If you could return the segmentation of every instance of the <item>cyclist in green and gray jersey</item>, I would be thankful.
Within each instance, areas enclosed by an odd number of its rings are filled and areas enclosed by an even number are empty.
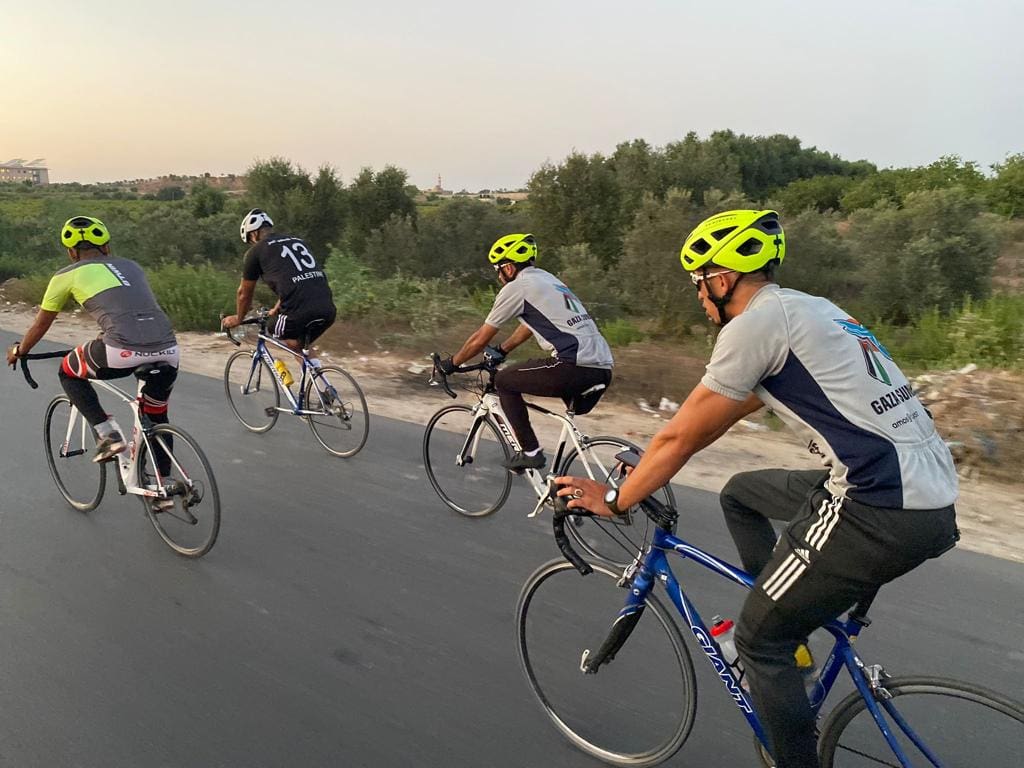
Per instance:
[[[74,298],[98,323],[102,331],[100,337],[77,347],[64,358],[59,375],[63,387],[71,402],[93,426],[99,439],[95,461],[106,461],[126,449],[127,443],[114,422],[105,413],[88,379],[111,379],[129,376],[143,365],[153,366],[136,374],[144,381],[142,410],[155,423],[167,423],[167,404],[177,373],[179,354],[176,338],[169,320],[158,304],[139,265],[128,259],[110,256],[110,233],[101,221],[91,217],[80,216],[67,220],[61,231],[61,240],[72,263],[55,274],[49,283],[36,318],[21,341],[8,352],[7,360],[12,366],[41,340],[70,298]],[[170,472],[170,458],[162,453],[157,458],[158,468],[163,476]]]

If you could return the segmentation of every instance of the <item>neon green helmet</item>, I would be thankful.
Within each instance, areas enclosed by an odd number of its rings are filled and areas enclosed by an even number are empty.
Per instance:
[[[712,264],[743,273],[750,273],[760,270],[772,261],[782,263],[785,253],[785,236],[777,212],[769,210],[732,210],[713,215],[702,222],[689,234],[680,252],[680,258],[683,266],[689,273]]]
[[[111,238],[110,233],[102,221],[93,217],[83,216],[76,216],[66,221],[61,230],[61,242],[67,248],[75,248],[84,241],[96,246],[101,246],[109,242]]]
[[[490,264],[497,264],[503,261],[512,261],[518,263],[524,263],[537,257],[537,246],[533,234],[509,234],[499,238],[492,246],[488,256]]]

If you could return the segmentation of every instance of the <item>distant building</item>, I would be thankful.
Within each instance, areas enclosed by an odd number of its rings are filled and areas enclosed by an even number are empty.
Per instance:
[[[48,169],[41,164],[45,161],[41,158],[25,163],[20,157],[0,164],[0,184],[7,183],[23,183],[27,181],[35,185],[45,185],[49,184]]]

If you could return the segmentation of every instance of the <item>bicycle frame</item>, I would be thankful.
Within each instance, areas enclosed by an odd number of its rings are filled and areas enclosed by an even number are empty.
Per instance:
[[[258,375],[259,361],[264,361],[281,386],[281,388],[292,408],[276,407],[277,411],[299,416],[320,415],[320,411],[312,411],[305,408],[304,395],[309,377],[309,370],[312,366],[305,350],[298,353],[279,341],[259,332],[255,349],[252,354],[252,363],[248,378],[245,383],[243,393],[248,393],[249,389],[253,384],[254,376]],[[282,376],[275,367],[275,358],[271,355],[268,345],[272,345],[290,354],[300,361],[301,373],[297,397],[292,394],[290,387],[286,386]]]
[[[116,457],[118,488],[120,495],[129,494],[152,498],[166,497],[166,492],[163,488],[164,482],[156,465],[155,459],[151,458],[152,470],[156,477],[156,483],[160,490],[149,490],[139,485],[136,481],[138,474],[139,441],[144,442],[150,457],[155,457],[152,440],[156,441],[180,473],[185,482],[191,486],[190,479],[162,438],[152,436],[154,425],[141,410],[142,397],[141,392],[144,382],[140,381],[138,385],[138,394],[134,397],[109,382],[102,380],[91,380],[92,383],[106,390],[129,406],[133,414],[133,426],[127,449]],[[87,422],[73,404],[70,410],[69,423],[59,453],[60,459],[88,452],[93,446],[91,430],[87,428]],[[81,446],[71,450],[76,430],[76,422],[80,418],[81,424],[80,428]]]
[[[630,565],[625,572],[621,584],[633,579],[625,607],[619,613],[618,620],[635,613],[642,608],[656,581],[662,583],[676,608],[685,621],[728,692],[762,744],[768,749],[768,741],[762,724],[754,710],[749,695],[741,686],[721,654],[721,650],[696,608],[684,591],[669,565],[667,553],[671,552],[684,559],[693,560],[708,569],[746,588],[752,588],[754,580],[749,574],[657,527],[651,544],[642,560]],[[882,678],[884,674],[880,667],[867,667],[852,646],[862,628],[868,624],[867,620],[853,615],[844,620],[835,620],[822,627],[835,638],[835,644],[823,667],[810,702],[816,717],[843,667],[848,670],[859,693],[865,700],[868,710],[903,768],[911,768],[911,764],[881,712],[883,707],[902,730],[935,766],[941,765],[920,738],[899,714],[890,700],[886,698]]]
[[[521,447],[500,404],[497,394],[488,392],[480,396],[480,400],[473,408],[476,415],[456,460],[459,466],[463,465],[467,456],[475,455],[481,434],[480,423],[489,417],[498,428],[499,433],[513,451],[520,451]],[[596,479],[583,446],[589,438],[578,429],[570,415],[561,415],[536,404],[526,402],[528,408],[558,421],[562,427],[551,466],[552,470],[559,467],[565,455],[567,445],[571,443],[583,463],[587,475],[592,479]],[[528,517],[536,517],[549,502],[553,472],[546,475],[535,469],[525,469],[524,474],[538,497],[538,503]]]

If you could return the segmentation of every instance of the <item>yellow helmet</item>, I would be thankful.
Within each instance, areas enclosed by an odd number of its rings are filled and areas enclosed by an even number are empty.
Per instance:
[[[533,234],[510,234],[500,237],[492,246],[488,256],[491,265],[507,260],[519,263],[524,263],[537,257],[537,246]]]
[[[76,216],[66,221],[61,230],[61,242],[67,248],[76,248],[81,242],[86,242],[96,246],[102,246],[110,241],[110,233],[102,221],[93,217],[83,216]]]
[[[785,236],[777,212],[769,210],[733,210],[716,214],[701,222],[688,236],[680,252],[680,257],[683,267],[690,272],[712,264],[743,273],[750,273],[760,270],[772,261],[782,262],[785,254]]]

